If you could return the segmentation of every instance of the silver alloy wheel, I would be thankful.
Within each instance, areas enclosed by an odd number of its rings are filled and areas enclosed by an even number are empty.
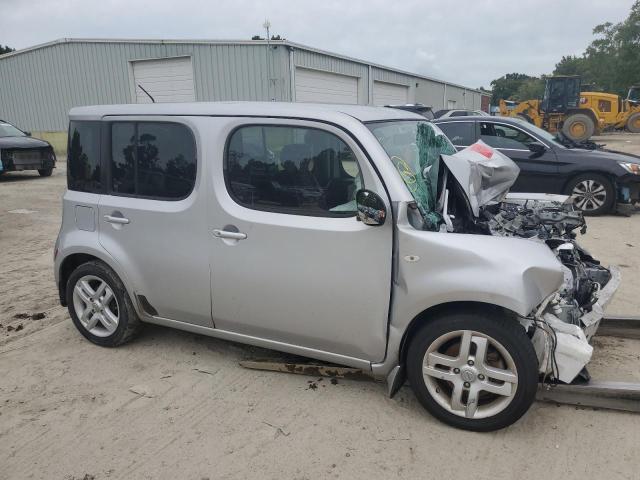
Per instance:
[[[428,347],[423,360],[423,376],[427,389],[436,402],[449,412],[458,416],[474,419],[491,417],[503,411],[511,402],[517,390],[518,376],[514,360],[505,348],[499,342],[485,334],[469,330],[460,330],[450,332],[439,337]]]
[[[87,275],[79,278],[74,287],[73,294],[73,303],[75,312],[80,322],[87,331],[96,336],[101,337],[106,337],[114,333],[118,326],[120,310],[117,299],[112,290],[106,282],[98,277],[93,275]]]
[[[604,185],[594,180],[583,180],[575,185],[572,191],[572,196],[574,200],[574,204],[578,209],[586,211],[592,211],[596,210],[604,205],[607,199],[607,193]]]

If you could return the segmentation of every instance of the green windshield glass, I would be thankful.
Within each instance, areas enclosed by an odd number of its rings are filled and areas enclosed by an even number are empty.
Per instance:
[[[456,150],[443,133],[431,123],[422,121],[392,121],[372,123],[367,126],[376,137],[386,152],[413,196],[421,213],[425,219],[427,230],[437,230],[442,222],[442,217],[436,210],[438,179],[441,154],[454,154]]]

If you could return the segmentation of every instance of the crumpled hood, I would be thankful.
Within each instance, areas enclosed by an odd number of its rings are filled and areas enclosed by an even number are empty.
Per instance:
[[[480,207],[501,202],[518,177],[520,169],[511,159],[481,141],[479,141],[453,155],[441,155],[442,160],[461,186],[469,200],[474,216],[479,217],[480,213]]]

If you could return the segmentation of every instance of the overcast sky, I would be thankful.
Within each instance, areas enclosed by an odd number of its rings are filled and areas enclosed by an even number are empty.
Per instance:
[[[255,34],[265,35],[261,25],[267,17],[272,25],[272,33],[302,44],[430,76],[476,88],[480,86],[488,87],[491,80],[511,71],[536,75],[550,72],[562,55],[582,53],[593,37],[591,28],[606,21],[617,23],[628,15],[633,0],[405,0],[277,0],[261,1],[239,0],[202,1],[190,0],[0,0],[0,43],[19,49],[65,37],[120,38],[249,39]]]

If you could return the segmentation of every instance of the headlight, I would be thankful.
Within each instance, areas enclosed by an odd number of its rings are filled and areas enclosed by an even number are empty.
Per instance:
[[[622,167],[629,172],[633,174],[640,175],[640,164],[627,162],[618,162],[621,167]]]

